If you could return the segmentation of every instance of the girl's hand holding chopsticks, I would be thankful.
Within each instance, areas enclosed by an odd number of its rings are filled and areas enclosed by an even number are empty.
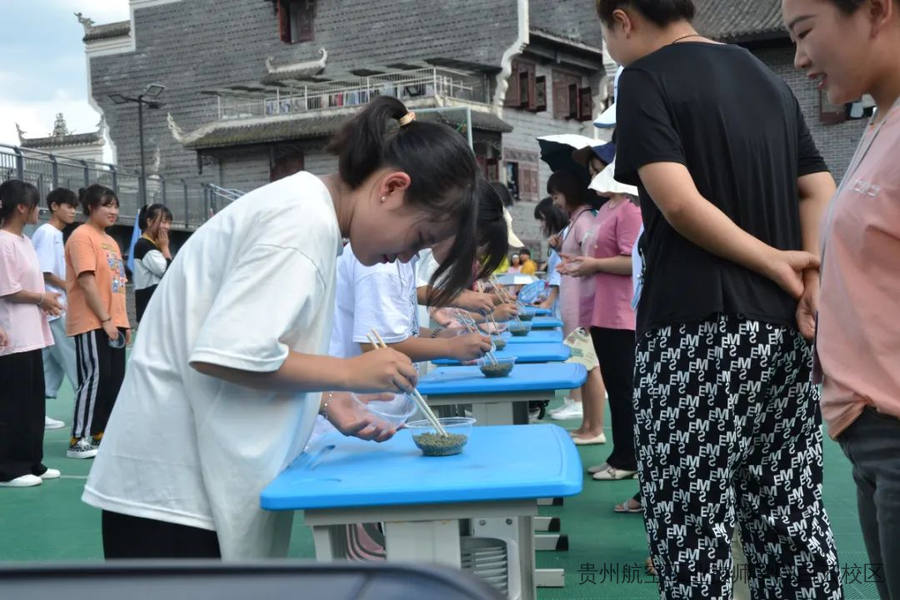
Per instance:
[[[404,393],[414,389],[418,378],[418,374],[411,360],[406,355],[387,347],[380,348],[376,346],[376,350],[364,353],[351,359],[352,365],[348,372],[349,381],[345,387],[362,392],[381,392]]]

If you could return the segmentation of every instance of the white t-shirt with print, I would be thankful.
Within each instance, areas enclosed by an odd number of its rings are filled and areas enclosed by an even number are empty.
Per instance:
[[[195,360],[253,372],[273,372],[280,367],[290,352],[324,354],[327,350],[334,307],[335,267],[341,240],[335,211],[328,190],[317,177],[303,171],[248,193],[203,225],[180,250],[148,307],[143,328],[134,345],[126,375],[82,497],[88,504],[114,512],[217,531],[223,559],[238,559],[286,556],[293,513],[261,511],[259,493],[305,448],[320,402],[320,393],[276,393],[250,389],[198,373],[188,364]]]
[[[66,281],[66,268],[63,232],[47,222],[36,229],[31,238],[40,266],[42,273],[51,273],[62,280]],[[65,310],[66,304],[66,291],[50,284],[45,283],[46,290],[60,294],[58,300]],[[52,321],[60,317],[48,314],[47,321]]]

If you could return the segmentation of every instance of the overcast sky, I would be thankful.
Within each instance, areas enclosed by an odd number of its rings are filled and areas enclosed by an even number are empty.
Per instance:
[[[78,11],[98,24],[129,19],[128,0],[0,0],[0,54],[3,58],[0,68],[0,143],[18,145],[15,122],[25,131],[27,137],[43,137],[51,133],[56,113],[63,112],[70,131],[77,133],[94,131],[100,117],[87,102],[86,62],[83,43],[83,28],[74,15]]]

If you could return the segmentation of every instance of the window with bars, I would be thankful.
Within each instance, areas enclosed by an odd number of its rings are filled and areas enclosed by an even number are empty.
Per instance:
[[[286,43],[300,43],[314,40],[314,22],[316,7],[316,0],[277,0],[277,9],[280,39]]]

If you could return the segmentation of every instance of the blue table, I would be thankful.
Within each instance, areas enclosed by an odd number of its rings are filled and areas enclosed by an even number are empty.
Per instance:
[[[533,329],[550,329],[562,327],[563,323],[560,319],[550,316],[536,316],[531,320]]]
[[[532,343],[547,343],[562,342],[564,338],[561,329],[533,329],[525,336],[513,336],[508,332],[504,332],[502,336],[509,344]]]
[[[502,350],[494,353],[498,359],[511,358],[516,358],[517,364],[526,363],[560,362],[568,359],[571,354],[571,348],[561,343],[531,343],[523,344],[508,345]],[[460,361],[453,359],[440,359],[432,361],[434,365],[459,366]]]
[[[552,315],[552,311],[550,309],[532,306],[526,306],[523,312],[537,316],[548,316]]]
[[[580,387],[586,379],[587,374],[583,365],[572,363],[538,363],[540,364],[515,365],[509,376],[500,378],[486,378],[477,366],[438,367],[420,379],[417,387],[421,394],[425,395],[430,405],[439,406],[471,404],[473,416],[483,425],[523,424],[528,422],[527,402],[551,400],[558,389],[572,389]]]
[[[344,525],[366,522],[383,522],[388,561],[439,563],[461,569],[460,519],[495,523],[493,533],[508,541],[510,597],[515,589],[523,600],[536,598],[532,519],[537,513],[537,498],[547,496],[572,496],[581,492],[583,479],[579,455],[567,431],[553,425],[474,427],[463,453],[449,457],[423,457],[414,445],[409,430],[403,430],[382,445],[336,435],[323,437],[316,446],[293,463],[261,492],[261,507],[268,510],[303,510],[305,523],[313,529],[317,560],[330,561],[340,557],[340,548],[346,536]]]

